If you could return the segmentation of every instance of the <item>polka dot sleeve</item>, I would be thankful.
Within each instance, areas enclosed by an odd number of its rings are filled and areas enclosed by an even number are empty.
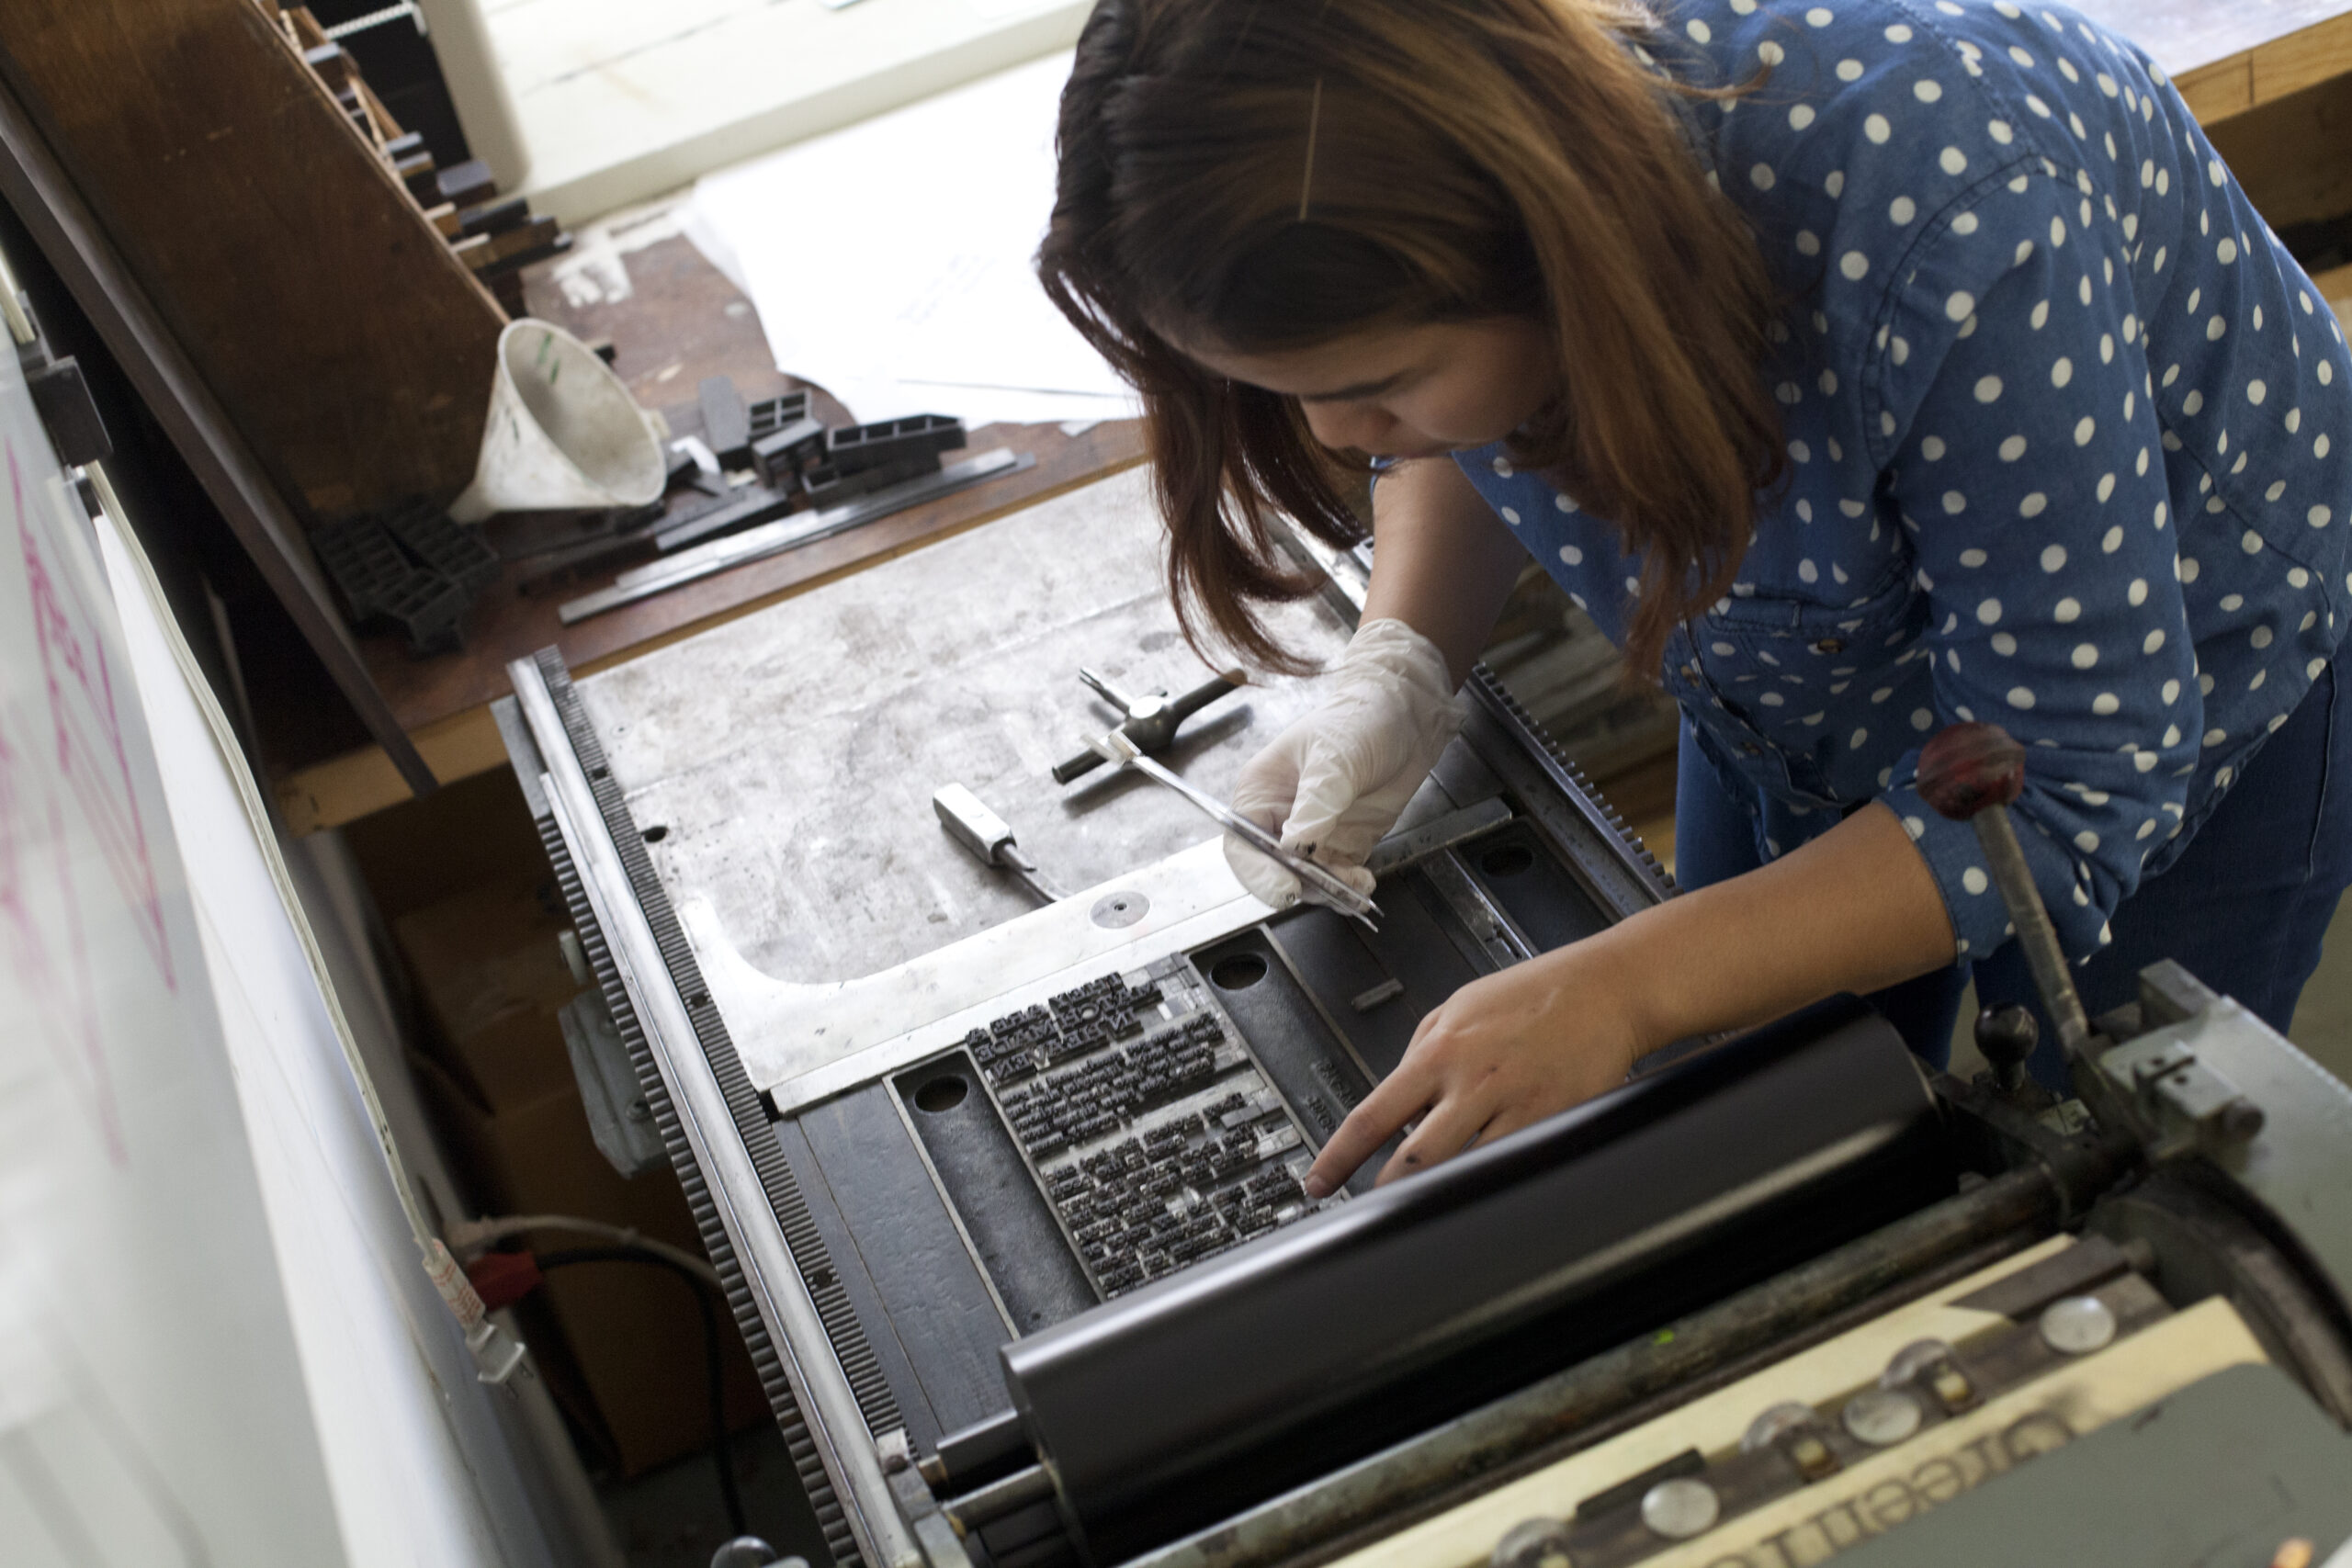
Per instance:
[[[2129,254],[2121,237],[2065,179],[2036,174],[1996,184],[1921,241],[1908,281],[1892,294],[1878,360],[1880,460],[1914,546],[1918,587],[1928,595],[1937,726],[1971,718],[2000,724],[2028,747],[2028,784],[2014,810],[2020,840],[2064,947],[2080,961],[2107,942],[2107,921],[2180,815],[2197,753],[2200,701],[2180,584],[2164,453]],[[2009,925],[1970,827],[1939,818],[1917,795],[1915,750],[1899,761],[1883,799],[1904,820],[1940,887],[1962,957],[1998,946]]]

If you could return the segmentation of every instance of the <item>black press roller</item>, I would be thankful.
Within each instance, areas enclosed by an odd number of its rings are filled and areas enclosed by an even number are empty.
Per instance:
[[[1002,1348],[1006,1381],[1023,1428],[1085,1554],[1105,1563],[1157,1545],[1478,1404],[1855,1237],[1953,1191],[1956,1171],[1921,1072],[1895,1032],[1856,1001],[1830,1003],[1643,1078],[1565,1114]]]

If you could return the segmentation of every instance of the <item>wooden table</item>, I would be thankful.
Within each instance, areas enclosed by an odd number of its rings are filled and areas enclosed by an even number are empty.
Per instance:
[[[971,451],[1004,446],[1036,457],[1035,468],[889,517],[843,535],[726,571],[566,627],[558,620],[557,604],[611,580],[613,564],[552,590],[526,594],[516,587],[525,569],[513,565],[471,613],[465,652],[416,660],[397,635],[362,637],[366,662],[403,728],[445,784],[506,762],[487,705],[508,690],[505,663],[553,644],[578,674],[600,669],[1130,466],[1142,458],[1140,426],[1117,421],[1070,436],[1055,425],[983,427],[971,432]],[[626,258],[632,291],[618,302],[573,306],[543,265],[526,283],[531,312],[589,340],[612,340],[615,367],[643,407],[691,404],[701,378],[724,374],[752,400],[797,386],[776,371],[754,309],[684,237],[662,241]],[[288,830],[298,835],[345,823],[410,797],[384,751],[371,745],[330,756],[272,758],[275,796]],[[830,423],[847,423],[848,412],[821,392],[819,412]]]
[[[438,778],[449,783],[504,763],[487,704],[506,690],[505,661],[552,643],[578,672],[605,667],[1140,461],[1140,428],[1122,422],[1066,437],[1057,426],[989,427],[971,433],[973,450],[1004,445],[1036,456],[1037,468],[790,553],[749,564],[567,628],[557,620],[556,604],[592,584],[532,597],[514,592],[514,573],[477,608],[467,652],[413,660],[396,637],[363,638],[367,664]],[[2278,228],[2352,214],[2352,0],[2075,0],[2076,10],[2137,41],[2165,68],[2270,222]],[[527,284],[532,313],[616,346],[616,367],[647,408],[690,403],[701,377],[726,373],[749,399],[772,396],[792,385],[775,370],[752,305],[683,238],[671,238],[628,256],[632,292],[619,302],[571,306],[543,268]],[[333,754],[270,758],[277,800],[289,829],[297,834],[342,824],[409,797],[383,751],[370,746]],[[2352,265],[2319,276],[2330,299],[2352,299]],[[824,411],[835,423],[846,417],[836,403]]]

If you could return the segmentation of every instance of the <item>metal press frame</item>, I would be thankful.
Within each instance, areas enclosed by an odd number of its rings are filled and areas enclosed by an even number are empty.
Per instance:
[[[831,1273],[769,1127],[779,1105],[808,1099],[813,1081],[758,1091],[712,998],[727,967],[718,948],[704,955],[721,969],[706,975],[694,937],[695,907],[672,909],[559,655],[551,649],[508,666],[516,695],[493,710],[616,1025],[626,1042],[786,1438],[805,1430],[815,1462],[801,1464],[836,1559],[903,1568],[939,1559],[941,1543],[918,1541],[938,1517],[904,1495],[910,1473],[890,1442],[899,1437],[895,1402],[861,1349],[863,1337],[823,1296]],[[1464,688],[1472,707],[1464,738],[1611,919],[1671,897],[1672,880],[1492,674],[1479,666]],[[1360,556],[1312,551],[1347,619],[1361,606],[1365,573]]]

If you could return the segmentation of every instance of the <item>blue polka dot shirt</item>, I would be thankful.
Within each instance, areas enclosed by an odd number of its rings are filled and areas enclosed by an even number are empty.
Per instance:
[[[1759,852],[1776,857],[1874,799],[1898,814],[1940,886],[1962,958],[1997,947],[2009,927],[1971,828],[1938,818],[1915,789],[1918,746],[1954,720],[1997,721],[2028,746],[2028,784],[2015,809],[2021,842],[2065,947],[2080,960],[2104,943],[2114,908],[2170,862],[2324,669],[2341,637],[2352,521],[2352,366],[2335,319],[2222,164],[2161,69],[2128,42],[2061,8],[1956,0],[1686,0],[1668,7],[1645,51],[1686,81],[1767,83],[1741,99],[1687,111],[1712,179],[1748,219],[1788,306],[1765,371],[1781,408],[1791,479],[1769,502],[1731,594],[1674,636],[1661,671],[1708,758],[1753,806]],[[1455,459],[1526,547],[1613,637],[1621,637],[1639,573],[1613,528],[1492,446]]]

